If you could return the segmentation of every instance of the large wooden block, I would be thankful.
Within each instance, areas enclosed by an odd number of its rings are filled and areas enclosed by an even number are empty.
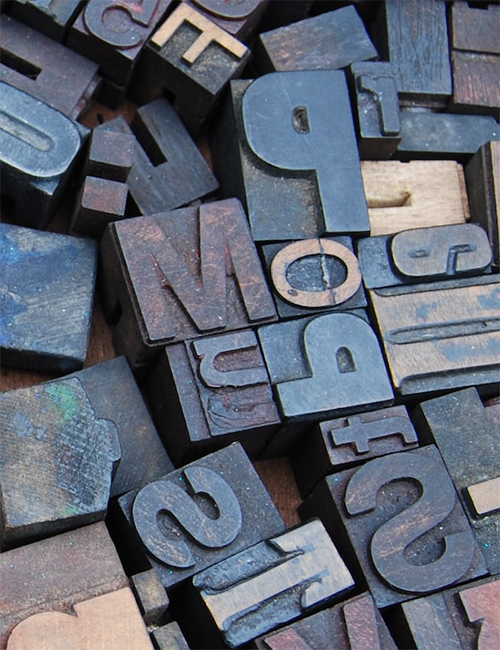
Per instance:
[[[369,648],[373,650],[396,650],[396,646],[381,615],[375,606],[372,598],[367,592],[338,604],[331,608],[301,619],[292,624],[272,633],[259,638],[255,642],[256,650],[331,650],[333,646],[337,650],[361,650]]]
[[[69,29],[83,3],[83,0],[15,0],[12,2],[9,1],[11,15],[18,20],[59,42],[65,41]]]
[[[490,114],[498,119],[500,115],[500,56],[472,52],[452,51],[453,95],[450,109],[456,112]]]
[[[271,31],[260,34],[256,48],[256,55],[259,66],[264,72],[279,72],[299,70],[331,70],[344,68],[355,62],[376,58],[377,53],[355,8],[351,5],[297,22]]]
[[[397,406],[316,423],[312,430],[306,434],[294,453],[291,459],[296,482],[302,496],[305,497],[322,478],[336,470],[360,464],[369,459],[418,447],[418,438],[405,406]]]
[[[500,54],[500,44],[498,38],[498,30],[500,18],[500,9],[496,3],[488,2],[483,4],[461,1],[454,1],[451,7],[451,43],[453,48],[458,50],[496,54]]]
[[[175,471],[137,491],[130,492],[119,498],[120,513],[128,527],[126,543],[128,553],[134,553],[131,562],[140,563],[145,556],[149,565],[155,568],[164,586],[169,589],[198,572],[284,529],[283,521],[251,463],[239,443],[234,444]],[[121,537],[125,542],[125,532]]]
[[[494,264],[495,270],[500,267],[500,166],[500,143],[496,141],[491,141],[479,149],[470,160],[465,169],[465,176],[472,220],[482,225],[488,234],[493,251]]]
[[[192,629],[188,639],[194,647],[215,648],[226,644],[230,647],[237,647],[308,612],[309,609],[338,598],[354,585],[352,578],[336,548],[320,521],[315,520],[261,542],[197,574],[192,580],[187,608],[206,626],[204,635]]]
[[[487,386],[499,381],[500,377],[497,360],[500,348],[500,333],[496,326],[499,303],[498,277],[485,275],[481,277],[416,285],[370,290],[369,294],[377,321],[394,387],[402,396],[470,386]]]
[[[158,427],[171,456],[177,466],[220,448],[234,441],[241,442],[250,457],[256,458],[280,422],[269,379],[256,334],[249,329],[209,337],[203,337],[177,344],[167,345],[161,354],[151,376],[149,384],[149,400]]]
[[[434,441],[437,445],[456,488],[486,561],[490,574],[500,574],[500,470],[498,466],[500,455],[500,432],[489,420],[475,388],[470,388],[420,403],[412,414],[421,437],[425,441]]]
[[[96,129],[131,135],[135,134],[140,146],[136,146],[134,161],[127,182],[130,194],[135,204],[137,214],[148,215],[175,209],[213,192],[218,186],[217,181],[171,105],[166,99],[159,99],[140,108],[135,115],[131,128],[121,116],[107,122]]]
[[[411,105],[436,106],[445,107],[452,90],[452,80],[449,59],[449,49],[446,12],[446,3],[442,0],[418,0],[418,2],[400,2],[396,0],[384,0],[379,17],[379,51],[393,64],[396,75],[398,92],[402,102]]]
[[[201,13],[185,3],[181,3],[155,33],[147,45],[135,74],[135,83],[131,89],[132,97],[142,103],[153,100],[166,93],[172,98],[173,104],[183,121],[192,133],[198,133],[213,112],[217,102],[230,79],[239,77],[250,56],[250,50],[242,43]]]
[[[330,475],[320,483],[299,509],[300,517],[320,516],[352,568],[359,580],[365,579],[377,606],[384,607],[442,589],[453,584],[465,582],[486,573],[485,563],[446,468],[436,447],[427,446],[373,459],[358,467]]]
[[[463,166],[454,161],[414,160],[404,163],[397,161],[362,161],[361,169],[368,206],[371,236],[390,234],[409,229],[463,223],[469,218],[469,211]]]
[[[402,231],[393,236],[380,236],[360,239],[356,245],[365,287],[369,289],[418,283],[423,281],[440,280],[479,275],[491,270],[492,252],[486,232],[478,224],[469,223]]]
[[[316,312],[345,310],[366,307],[367,303],[363,289],[359,263],[353,251],[352,238],[346,236],[334,238],[306,239],[293,242],[266,244],[261,249],[280,319],[310,314]]]
[[[115,549],[104,523],[98,523],[0,554],[0,648],[4,649],[11,631],[20,622],[37,613],[56,611],[70,614],[72,606],[84,600],[112,592],[128,586],[128,581]]]
[[[21,225],[41,228],[45,228],[54,214],[79,153],[88,134],[88,129],[78,124],[55,109],[21,90],[0,80],[0,109],[4,117],[0,126],[0,144],[1,192],[13,201],[16,213],[15,222]]]
[[[369,226],[352,115],[344,73],[340,71],[320,70],[268,74],[253,81],[232,81],[222,116],[212,135],[212,152],[215,171],[222,184],[225,196],[238,196],[246,205],[253,236],[256,241],[279,241],[316,237],[326,234],[359,234],[368,232]]]
[[[0,39],[2,43],[2,58],[0,69],[2,80],[17,88],[26,92],[73,119],[79,119],[87,110],[100,82],[97,64],[92,62],[37,31],[4,14],[0,16]]]
[[[234,3],[221,3],[220,0],[187,0],[186,4],[193,6],[199,11],[208,16],[213,22],[238,38],[246,41],[250,40],[268,4],[268,0],[242,0],[236,4]]]
[[[97,250],[94,242],[60,234],[43,232],[8,224],[0,224],[0,274],[5,291],[0,316],[2,361],[5,365],[58,373],[68,372],[81,368],[86,357],[90,328],[97,260]]]
[[[241,204],[235,198],[161,214],[118,222],[109,225],[102,241],[101,256],[107,291],[108,311],[113,311],[120,302],[123,314],[115,332],[115,346],[126,353],[133,368],[153,362],[165,344],[180,341],[215,331],[225,332],[275,319],[275,309]]]
[[[370,325],[357,315],[337,312],[309,318],[303,318],[260,327],[258,333],[271,380],[283,418],[287,421],[315,421],[360,410],[368,410],[375,405],[383,406],[391,402],[393,395],[376,335]]]

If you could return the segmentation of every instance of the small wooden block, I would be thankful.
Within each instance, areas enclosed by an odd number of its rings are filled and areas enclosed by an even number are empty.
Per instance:
[[[128,526],[126,542],[128,552],[135,554],[131,562],[140,562],[146,555],[149,565],[155,568],[165,588],[169,589],[198,572],[227,557],[274,534],[282,532],[284,524],[254,468],[240,445],[236,443],[173,472],[139,490],[128,493],[118,500],[121,513]]]
[[[306,613],[311,608],[338,598],[354,585],[352,578],[336,548],[320,521],[314,520],[251,547],[197,574],[191,582],[189,606],[197,609],[187,610],[193,615],[199,616],[200,622],[206,623],[205,640],[201,646],[196,642],[200,635],[193,630],[191,644],[196,647],[222,647],[221,640],[231,648],[239,646]]]
[[[500,20],[500,9],[498,5],[491,2],[479,3],[460,1],[454,1],[451,8],[451,42],[453,49],[474,52],[481,52],[493,54],[500,54],[500,45],[498,37],[498,31]]]
[[[77,198],[75,208],[71,220],[71,234],[84,233],[92,235],[101,235],[107,224],[124,218],[127,204],[128,188],[125,183],[87,175]]]
[[[463,223],[469,218],[469,211],[463,167],[454,161],[443,161],[419,160],[405,163],[397,161],[362,161],[361,168],[367,201],[371,232],[372,236],[390,234],[409,229]]]
[[[155,647],[159,650],[190,650],[190,649],[180,628],[176,622],[172,622],[152,631],[151,635],[154,639]]]
[[[275,309],[241,204],[235,198],[136,219],[129,219],[109,225],[102,241],[101,257],[107,290],[108,312],[112,313],[120,301],[123,314],[115,332],[115,346],[125,352],[132,367],[137,368],[152,362],[167,343],[177,342],[215,331],[228,331],[276,319]]]
[[[357,573],[357,580],[365,579],[377,606],[384,607],[444,588],[458,582],[462,583],[486,573],[485,563],[446,468],[436,447],[428,446],[373,459],[358,467],[331,475],[321,482],[299,509],[301,519],[320,515],[331,535],[337,540],[341,551]]]
[[[404,406],[393,407],[326,421],[316,424],[312,430],[306,434],[291,458],[296,482],[302,496],[305,497],[320,480],[337,469],[356,465],[372,458],[417,447],[418,439],[412,423]]]
[[[35,614],[24,620],[13,629],[7,643],[7,650],[64,650],[69,647],[73,650],[87,650],[91,648],[106,648],[106,650],[153,650],[153,646],[130,588],[125,588],[74,604],[71,614],[56,612],[47,612]]]
[[[128,580],[104,523],[98,523],[0,554],[0,647],[5,649],[7,640],[14,627],[22,621],[37,613],[57,611],[71,613],[72,606],[86,599],[90,599],[128,586]]]
[[[500,477],[486,480],[467,487],[467,491],[476,511],[477,515],[488,515],[500,509]]]
[[[453,51],[452,56],[453,84],[453,95],[450,109],[456,112],[490,114],[498,119],[500,115],[500,56],[470,52]]]
[[[498,278],[486,275],[458,280],[371,290],[369,294],[378,324],[393,383],[399,394],[407,395],[472,386],[488,385],[500,381],[500,376],[497,361],[500,343],[500,334],[496,326],[499,304],[499,289]]]
[[[12,2],[9,0],[10,8],[10,14],[16,19],[59,42],[64,42],[70,27],[83,3],[83,0],[15,0]]]
[[[166,591],[155,569],[150,570],[139,573],[131,577],[131,584],[145,622],[148,626],[153,625],[160,625],[166,614],[169,604],[169,599]]]
[[[93,130],[90,141],[89,151],[84,171],[86,175],[95,176],[124,183],[127,181],[134,159],[136,144],[135,136],[97,128]]]
[[[87,354],[97,261],[97,250],[94,242],[60,234],[43,232],[8,224],[0,224],[0,274],[5,292],[0,316],[1,328],[0,344],[2,352],[2,361],[5,365],[58,373],[70,372],[82,367]]]

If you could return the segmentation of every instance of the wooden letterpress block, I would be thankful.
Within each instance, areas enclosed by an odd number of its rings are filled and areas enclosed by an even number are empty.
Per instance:
[[[71,230],[72,234],[83,233],[100,236],[108,223],[124,218],[127,206],[128,188],[125,183],[87,175],[77,197],[75,208],[71,220]]]
[[[500,56],[469,52],[453,51],[452,56],[453,84],[453,95],[450,109],[457,112],[491,114],[498,119],[500,112]]]
[[[500,343],[500,332],[495,328],[499,304],[499,280],[492,275],[458,280],[372,290],[369,293],[377,321],[394,386],[401,395],[408,395],[471,386],[485,386],[500,381],[497,359]]]
[[[495,270],[500,267],[500,166],[500,142],[492,141],[478,149],[465,168],[465,176],[472,220],[482,225],[488,234],[493,251],[494,264]]]
[[[10,6],[10,12],[13,17],[40,32],[59,42],[65,41],[69,29],[83,3],[83,0],[14,0]]]
[[[117,357],[103,363],[97,364],[77,372],[72,375],[81,385],[97,417],[102,418],[113,423],[118,435],[121,452],[120,464],[113,477],[110,495],[114,497],[142,486],[161,477],[174,469],[155,428],[148,410],[130,369],[124,357]]]
[[[472,582],[467,585],[453,588],[421,598],[403,603],[393,615],[393,625],[395,636],[401,647],[432,648],[447,648],[447,650],[496,650],[500,637],[500,580],[489,578]]]
[[[140,608],[142,616],[147,625],[159,625],[164,617],[169,605],[169,599],[166,591],[155,569],[150,570],[139,573],[131,577],[131,585]]]
[[[52,650],[57,647],[70,647],[76,650],[101,647],[107,650],[155,650],[130,588],[126,587],[122,589],[74,604],[71,613],[47,612],[35,614],[19,623],[12,631],[7,643],[7,650]]]
[[[310,239],[284,243],[262,245],[262,253],[265,261],[270,282],[280,318],[285,318],[329,310],[342,310],[366,307],[367,304],[362,285],[362,280],[358,261],[353,251],[352,239],[348,237]]]
[[[109,225],[102,242],[102,260],[107,292],[108,308],[112,311],[116,306],[113,301],[119,300],[124,311],[115,333],[115,346],[125,351],[133,368],[151,363],[165,345],[215,331],[228,331],[275,319],[275,309],[241,204],[235,198],[161,214],[118,222]]]
[[[463,166],[453,161],[416,160],[404,163],[397,161],[362,161],[361,166],[363,180],[368,206],[368,211],[372,236],[390,234],[409,229],[463,223],[469,218],[469,211]]]
[[[155,99],[167,92],[173,98],[173,104],[183,121],[192,133],[197,133],[212,113],[216,103],[230,79],[240,75],[249,58],[250,52],[246,46],[202,14],[185,3],[181,3],[156,32],[146,47],[135,75],[136,82],[131,91],[134,98],[142,103]]]
[[[486,568],[483,558],[446,468],[436,447],[428,446],[373,459],[358,467],[330,475],[320,483],[299,508],[300,517],[320,516],[328,529],[338,542],[341,551],[357,570],[356,561],[360,567],[358,579],[364,578],[378,607],[384,607],[435,591],[485,574]]]
[[[222,647],[222,642],[234,648],[306,613],[311,608],[328,602],[344,593],[354,585],[352,578],[336,548],[320,521],[314,520],[248,548],[195,575],[187,593],[189,608],[206,627],[203,642],[199,640],[200,633],[194,630],[188,639],[194,647]]]
[[[190,649],[179,626],[176,622],[171,622],[161,627],[154,629],[151,634],[155,643],[155,647],[159,650],[190,650]]]
[[[449,49],[446,14],[446,3],[442,0],[420,0],[416,2],[400,2],[396,0],[386,0],[381,8],[378,27],[379,31],[379,50],[394,66],[397,82],[397,88],[402,103],[428,106],[445,107],[452,90],[452,80],[449,59]]]
[[[318,423],[304,438],[295,451],[291,459],[296,482],[302,496],[306,496],[321,478],[331,473],[337,468],[344,468],[359,464],[372,458],[413,448],[418,446],[418,439],[412,423],[404,406],[393,407],[326,421]]]
[[[498,29],[500,18],[500,9],[497,4],[487,3],[475,4],[471,2],[454,1],[451,8],[451,44],[454,49],[459,50],[496,54],[500,54],[500,44],[498,38]]]
[[[365,287],[369,289],[415,283],[430,280],[440,280],[481,274],[491,269],[492,252],[486,232],[477,224],[467,223],[404,231],[392,236],[384,236],[365,238],[358,240],[357,249]]]
[[[235,441],[241,442],[250,457],[257,457],[280,422],[268,375],[256,335],[252,330],[242,330],[215,336],[198,338],[193,340],[166,346],[159,359],[151,377],[149,385],[150,404],[161,434],[176,465],[180,465]]]
[[[116,427],[112,422],[97,416],[79,381],[74,377],[53,382],[7,392],[0,395],[0,418],[2,422],[2,471],[0,479],[0,501],[2,516],[0,532],[0,548],[4,549],[79,526],[89,524],[104,518],[108,503],[114,464],[120,459],[120,450]]]
[[[157,572],[164,586],[169,589],[198,572],[270,536],[284,531],[284,524],[254,468],[240,445],[236,443],[173,472],[137,491],[133,491],[119,498],[120,513],[129,525],[127,547],[136,546],[132,562],[139,562],[145,553],[148,562]]]
[[[442,456],[459,495],[491,574],[500,574],[500,470],[498,466],[500,455],[500,431],[494,427],[487,417],[485,410],[475,388],[469,388],[458,392],[452,393],[424,402],[417,406],[413,415],[416,425],[423,440],[435,442]]]
[[[484,402],[485,410],[486,415],[496,428],[500,427],[500,397],[496,397],[491,399]]]
[[[0,82],[0,109],[4,117],[0,126],[0,144],[1,192],[14,202],[16,210],[16,223],[27,226],[45,228],[53,215],[83,143],[88,134],[88,130],[70,119],[58,111],[28,94],[4,82]]]
[[[238,196],[246,205],[253,236],[256,241],[278,241],[316,237],[325,234],[368,233],[369,226],[351,110],[344,72],[328,71],[305,71],[269,74],[252,81],[233,81],[230,85],[231,92],[219,123],[213,134],[212,149],[215,171],[223,186],[225,196]]]
[[[268,0],[242,0],[237,3],[221,3],[220,0],[192,0],[184,3],[190,6],[194,6],[197,10],[204,14],[220,27],[224,29],[231,34],[243,40],[247,40],[254,32],[264,11],[268,5]]]
[[[330,650],[334,647],[339,650],[362,650],[368,648],[375,650],[396,650],[396,646],[379,612],[375,606],[372,598],[367,592],[339,604],[331,608],[304,618],[275,632],[269,634],[256,640],[255,644],[256,650]]]
[[[68,47],[99,63],[101,73],[121,86],[126,86],[135,62],[144,44],[171,4],[171,0],[144,0],[140,3],[130,0],[89,0],[78,16],[70,31],[68,39]]]
[[[368,323],[358,316],[347,313],[330,313],[310,318],[303,318],[261,327],[258,332],[269,373],[283,418],[289,421],[304,421],[318,420],[358,410],[368,410],[375,405],[382,406],[391,402],[393,395],[376,335]]]
[[[78,602],[128,587],[128,581],[104,522],[91,525],[0,554],[0,647],[4,649],[12,629],[20,622],[37,613],[56,611],[71,613],[72,606]]]
[[[100,82],[97,64],[92,62],[31,28],[4,14],[0,16],[0,38],[2,45],[2,55],[0,70],[2,80],[44,102],[73,119],[78,119],[87,110]]]
[[[257,62],[264,72],[279,72],[299,70],[330,70],[344,68],[355,62],[376,58],[377,53],[355,8],[351,5],[276,29],[259,35],[256,51]]]
[[[136,147],[134,159],[127,183],[129,191],[137,209],[136,214],[148,215],[177,208],[202,197],[217,189],[218,184],[210,169],[173,108],[166,99],[159,99],[140,108],[135,115],[131,129],[121,116],[102,125],[98,129],[130,135],[134,132],[140,146]]]
[[[0,321],[1,328],[0,345],[4,365],[60,373],[68,372],[81,368],[87,354],[97,261],[97,250],[94,242],[60,234],[43,232],[8,224],[0,224],[0,275],[4,289]]]
[[[491,115],[473,115],[449,113],[419,112],[408,110],[402,110],[400,115],[402,127],[401,131],[402,139],[398,146],[397,157],[402,160],[413,159],[453,159],[459,161],[466,161],[483,145],[490,141],[500,139],[500,128],[498,122]]]
[[[136,137],[130,134],[120,133],[97,128],[93,131],[91,136],[88,155],[84,170],[85,174],[124,183],[127,181],[133,163],[136,145]]]
[[[365,160],[370,159],[377,160],[390,158],[395,151],[401,138],[400,133],[401,127],[399,113],[398,95],[394,70],[390,63],[378,61],[358,63],[351,65],[350,71],[353,78],[353,84],[355,100],[355,112],[357,120],[359,136],[358,142],[360,157]]]

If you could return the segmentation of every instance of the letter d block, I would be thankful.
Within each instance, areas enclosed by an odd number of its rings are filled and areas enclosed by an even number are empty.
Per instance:
[[[88,133],[88,129],[78,124],[45,103],[18,89],[0,81],[0,145],[1,191],[14,202],[16,210],[16,222],[20,225],[41,228],[45,228],[53,215],[76,158]]]
[[[133,561],[146,559],[150,566],[156,569],[164,586],[168,589],[200,571],[270,536],[284,531],[284,524],[254,468],[240,445],[234,444],[175,471],[141,489],[127,493],[119,499],[120,514],[127,530],[127,550],[136,545]]]

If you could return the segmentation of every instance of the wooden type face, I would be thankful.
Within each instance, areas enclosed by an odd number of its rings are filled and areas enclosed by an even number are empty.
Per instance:
[[[303,496],[307,495],[317,482],[332,471],[364,462],[372,458],[417,447],[418,439],[412,423],[404,406],[398,406],[369,412],[357,414],[318,423],[312,432],[306,435],[292,457],[292,463],[298,487]]]
[[[480,274],[491,267],[492,253],[486,232],[476,224],[470,223],[402,231],[391,237],[384,236],[365,238],[358,241],[358,251],[365,287],[371,289],[408,284],[428,280],[439,280]]]
[[[452,80],[449,61],[449,49],[446,13],[446,3],[442,1],[424,0],[416,3],[387,1],[383,5],[379,19],[384,36],[382,49],[396,70],[397,88],[401,100],[427,106],[445,106],[452,91]]]
[[[5,293],[0,316],[1,329],[0,346],[2,350],[2,361],[9,366],[57,372],[68,372],[81,368],[87,353],[97,260],[97,251],[94,242],[60,234],[42,232],[13,225],[0,224],[0,245],[1,253],[0,274]]]
[[[252,34],[268,4],[268,0],[242,0],[237,3],[228,3],[223,0],[193,0],[186,3],[195,7],[199,12],[203,13],[213,22],[235,36],[241,39],[246,39]]]
[[[0,37],[2,44],[2,61],[0,65],[2,80],[39,99],[73,119],[77,119],[86,111],[99,84],[98,65],[88,60],[58,43],[8,16],[4,14],[0,16]],[[70,68],[72,75],[67,75]]]
[[[411,643],[418,647],[445,647],[450,650],[496,650],[500,636],[500,582],[497,577],[472,582],[467,585],[445,590],[445,591],[404,603],[401,606],[398,618],[394,618],[395,625],[406,626],[407,636],[404,640],[407,644]]]
[[[262,252],[265,259],[279,316],[283,318],[321,311],[357,308],[366,306],[358,260],[352,251],[352,240],[348,237],[340,237],[333,239],[310,239],[284,244],[269,244],[262,247]]]
[[[14,0],[10,5],[10,14],[16,19],[59,42],[65,41],[69,28],[73,22],[78,11],[83,3],[82,0]]]
[[[499,69],[500,63],[500,56],[472,52],[452,51],[453,88],[452,109],[456,112],[491,114],[497,119],[500,111]]]
[[[348,470],[328,476],[299,510],[301,516],[324,513],[332,534],[343,525],[347,533],[346,554],[350,544],[378,608],[384,607],[484,575],[486,571],[485,563],[446,469],[437,449],[433,445],[370,460],[358,468]],[[323,492],[323,501],[318,500]]]
[[[130,588],[129,587],[73,604],[73,613],[47,612],[35,614],[24,620],[13,629],[8,640],[6,650],[63,650],[70,647],[74,650],[85,650],[90,647],[101,647],[107,650],[153,650],[153,645]]]
[[[361,317],[347,313],[329,313],[307,319],[284,322],[259,328],[259,337],[270,376],[283,417],[291,421],[319,419],[340,414],[347,411],[368,409],[369,405],[389,403],[393,397],[380,348],[374,331]]]
[[[242,448],[236,443],[220,451],[213,453],[146,486],[140,490],[123,495],[119,501],[122,511],[142,544],[149,561],[157,571],[164,586],[169,588],[201,570],[268,536],[283,531],[283,523],[275,507]]]
[[[499,379],[495,362],[500,350],[500,334],[496,328],[499,300],[499,285],[492,275],[475,278],[416,286],[412,288],[400,287],[370,291],[370,297],[378,323],[394,386],[402,395],[407,395],[446,389],[493,383]]]
[[[393,66],[389,62],[366,62],[353,64],[350,69],[353,79],[356,101],[356,112],[360,137],[359,142],[360,157],[365,160],[370,159],[377,160],[390,158],[395,151],[400,140],[400,125],[398,95],[394,70]]]
[[[158,349],[166,343],[182,340],[215,330],[230,330],[244,327],[249,324],[275,320],[275,309],[246,220],[243,209],[236,199],[205,204],[199,208],[188,208],[166,214],[127,220],[114,224],[109,232],[116,242],[117,255],[123,259],[125,267],[123,271],[138,310],[136,318],[140,320],[144,341]]]
[[[11,631],[20,622],[37,613],[55,611],[70,613],[73,605],[84,600],[114,591],[128,586],[128,580],[104,523],[98,523],[62,534],[0,554],[0,647],[4,648]]]
[[[180,344],[167,346],[159,361],[150,385],[150,397],[156,422],[177,465],[181,464],[235,441],[241,442],[251,457],[256,457],[280,422],[277,407],[274,401],[269,378],[256,335],[250,329],[211,337],[202,337]],[[175,437],[170,435],[173,425],[176,431]]]
[[[475,388],[469,388],[420,403],[414,412],[414,420],[421,436],[430,441],[434,441],[438,447],[457,490],[465,510],[487,563],[490,573],[495,574],[500,573],[500,541],[498,533],[500,526],[500,471],[498,467],[498,459],[500,455],[500,432],[489,420]]]
[[[480,52],[500,55],[500,45],[498,41],[498,22],[500,18],[500,8],[494,3],[485,3],[486,6],[475,6],[472,2],[454,1],[451,8],[451,44],[454,49],[472,52]]]
[[[233,115],[235,134],[235,164],[227,168],[228,148],[225,144],[231,125],[224,125],[214,136],[213,158],[216,171],[221,179],[240,188],[235,195],[245,199],[253,236],[256,241],[278,241],[316,237],[325,234],[368,233],[369,226],[352,116],[344,74],[339,71],[309,71],[269,74],[250,82],[232,82],[228,110]]]
[[[174,209],[200,198],[215,190],[218,185],[214,176],[174,110],[166,99],[160,99],[138,109],[131,129],[122,117],[109,121],[97,129],[135,135],[140,146],[136,146],[134,161],[127,181],[130,193],[137,207],[137,214],[149,215]]]
[[[251,547],[197,574],[193,579],[193,586],[208,612],[212,622],[230,647],[238,646],[258,636],[307,612],[309,608],[337,597],[354,585],[352,578],[337,550],[320,521],[314,520]]]
[[[348,6],[281,27],[272,31],[261,34],[259,38],[261,53],[257,53],[259,65],[267,72],[274,71],[278,72],[306,70],[331,70],[344,68],[355,62],[375,58],[377,53],[354,6]]]
[[[333,642],[338,650],[361,650],[368,648],[375,650],[396,650],[396,646],[387,628],[370,595],[365,593],[337,605],[331,608],[302,619],[276,632],[271,633],[254,641],[258,650],[331,650]]]

